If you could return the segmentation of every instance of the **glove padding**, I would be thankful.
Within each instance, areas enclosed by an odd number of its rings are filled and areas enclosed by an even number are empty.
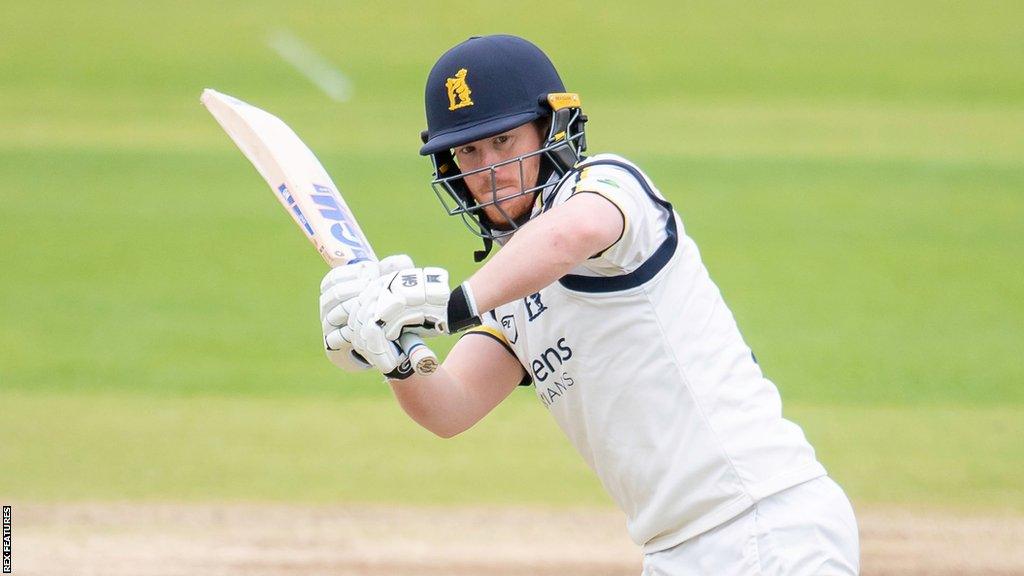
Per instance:
[[[328,358],[335,365],[347,371],[359,371],[368,369],[373,365],[355,353],[350,338],[343,334],[341,328],[345,327],[349,319],[349,309],[355,304],[355,300],[366,288],[383,275],[389,275],[400,270],[413,268],[413,262],[408,255],[394,255],[377,262],[365,261],[335,268],[326,274],[321,283],[321,292],[319,304],[325,351]]]
[[[391,274],[382,275],[378,281],[383,286],[377,296],[374,322],[382,326],[387,340],[397,340],[405,328],[422,336],[434,336],[447,333],[447,308],[451,292],[449,288],[449,275],[446,269],[435,267],[404,269]]]
[[[426,336],[432,336],[444,333],[447,320],[447,303],[450,295],[447,270],[439,268],[409,269],[384,275],[365,288],[358,298],[347,302],[348,324],[339,331],[339,337],[350,343],[356,353],[390,378],[396,370],[401,373],[403,363],[408,364],[404,351],[396,342],[404,330]]]

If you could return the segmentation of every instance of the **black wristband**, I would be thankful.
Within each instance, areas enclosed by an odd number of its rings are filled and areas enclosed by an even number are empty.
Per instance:
[[[455,333],[481,324],[472,296],[465,284],[455,288],[452,292],[449,299],[447,309],[447,329],[448,333]]]

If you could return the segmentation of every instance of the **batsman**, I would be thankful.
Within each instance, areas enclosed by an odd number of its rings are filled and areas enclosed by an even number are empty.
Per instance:
[[[346,370],[376,369],[385,374],[402,408],[414,421],[443,438],[469,429],[521,385],[529,386],[626,516],[628,533],[644,550],[643,575],[850,575],[859,571],[858,526],[849,500],[820,464],[800,427],[782,417],[779,392],[762,372],[676,210],[639,166],[613,153],[586,156],[585,122],[579,95],[568,92],[549,58],[536,45],[512,35],[472,37],[444,53],[429,73],[425,88],[426,128],[420,153],[433,161],[433,187],[448,214],[459,217],[484,242],[476,261],[495,251],[489,261],[453,289],[444,268],[415,268],[405,256],[335,268],[321,283],[320,312],[328,358]],[[413,373],[398,341],[402,332],[464,334],[434,374]]]

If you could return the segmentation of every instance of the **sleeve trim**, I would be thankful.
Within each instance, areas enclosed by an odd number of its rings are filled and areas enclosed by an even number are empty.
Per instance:
[[[568,274],[557,281],[565,288],[574,291],[592,293],[605,293],[622,291],[640,286],[651,280],[671,259],[675,253],[678,245],[678,234],[675,213],[670,202],[658,196],[639,169],[629,164],[616,160],[596,160],[590,165],[610,165],[620,167],[634,176],[649,198],[667,212],[668,217],[665,229],[666,236],[662,243],[648,259],[632,272],[620,276],[604,277],[593,277]]]
[[[465,332],[462,337],[473,334],[484,336],[492,339],[496,341],[519,363],[518,358],[509,344],[503,333],[493,327],[482,325]],[[532,378],[527,370],[523,368],[524,375],[518,386],[528,386],[532,384]]]
[[[489,337],[502,345],[511,355],[515,356],[515,354],[507,339],[502,332],[490,326],[480,325],[465,332],[463,336],[473,334],[477,334]]]

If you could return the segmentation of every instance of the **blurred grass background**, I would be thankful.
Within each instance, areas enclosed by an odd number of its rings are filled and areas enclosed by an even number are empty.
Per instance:
[[[377,377],[341,374],[321,357],[315,300],[323,265],[279,208],[265,185],[197,101],[206,86],[237,96],[280,115],[318,152],[380,254],[408,252],[420,263],[444,265],[459,279],[471,274],[475,239],[442,212],[429,187],[430,163],[417,156],[425,75],[439,54],[470,35],[503,32],[524,35],[545,49],[588,111],[590,152],[613,151],[639,162],[677,207],[768,376],[781,388],[788,415],[804,427],[824,463],[857,502],[1024,511],[1024,227],[1024,5],[1017,2],[524,3],[451,7],[443,2],[161,3],[103,1],[88,5],[2,2],[0,48],[0,498],[55,501],[90,499],[279,500],[608,505],[608,499],[527,389],[462,438],[441,442],[405,418]],[[268,39],[282,32],[301,38],[347,75],[355,87],[351,101],[333,102],[270,49]]]

